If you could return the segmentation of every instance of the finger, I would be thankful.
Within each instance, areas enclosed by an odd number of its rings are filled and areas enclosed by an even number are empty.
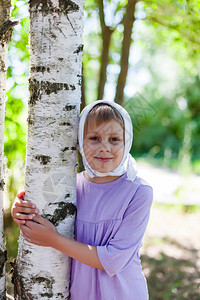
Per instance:
[[[25,191],[22,191],[18,193],[17,196],[18,198],[23,199],[24,199],[25,193]]]
[[[41,226],[43,226],[43,225],[39,223],[34,221],[34,219],[32,220],[27,220],[26,223],[26,228],[27,226],[30,230],[34,230],[37,231],[41,230]]]
[[[14,218],[21,220],[32,220],[35,216],[35,214],[29,214],[19,213],[15,213],[14,216]]]
[[[24,234],[29,237],[31,235],[31,231],[32,231],[27,225],[28,222],[26,220],[26,223],[21,225],[20,224],[20,228],[23,234],[24,236]]]
[[[34,215],[36,216],[32,219],[34,220],[42,225],[46,225],[49,221],[37,214],[38,215]]]
[[[34,208],[29,208],[21,206],[16,206],[18,207],[14,207],[13,210],[14,213],[22,213],[31,214],[35,214],[39,213],[39,210]]]
[[[28,240],[29,243],[33,243],[31,239],[32,238],[30,238],[25,234],[23,232],[23,236],[27,242]]]
[[[14,203],[17,205],[13,205],[12,208],[12,212],[13,214],[20,213],[32,214],[36,214],[40,212],[39,211],[37,208],[34,208],[29,205],[29,207],[22,205],[19,203]]]
[[[24,224],[25,224],[26,221],[24,220],[20,220],[16,218],[13,219],[15,223],[19,225]]]
[[[25,201],[19,198],[15,198],[13,205],[14,206],[23,206],[23,202],[25,202]]]
[[[20,200],[22,199],[18,199],[14,202],[15,206],[26,207],[27,208],[31,208],[35,209],[36,207],[36,205],[35,204],[28,201]]]
[[[27,201],[20,198],[15,198],[15,200],[13,204],[15,206],[19,206],[32,208],[36,208],[36,205],[30,201]]]

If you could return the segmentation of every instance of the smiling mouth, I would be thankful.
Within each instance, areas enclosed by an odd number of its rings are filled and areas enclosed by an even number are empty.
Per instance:
[[[105,158],[99,157],[95,157],[97,160],[105,162],[109,161],[113,158]]]

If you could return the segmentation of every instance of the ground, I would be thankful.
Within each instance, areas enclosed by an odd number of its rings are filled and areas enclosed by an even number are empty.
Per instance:
[[[155,193],[154,202],[148,227],[144,238],[141,258],[144,272],[148,282],[150,300],[195,300],[200,299],[200,228],[199,224],[200,218],[200,206],[195,206],[192,211],[189,205],[189,200],[193,203],[200,204],[199,190],[200,188],[200,177],[195,175],[184,177],[177,172],[173,172],[162,168],[154,168],[149,165],[139,163],[140,175],[153,185]],[[187,191],[188,198],[186,198],[184,193],[177,193],[181,190]],[[173,203],[172,205],[160,204],[161,203]]]
[[[143,241],[142,258],[143,269],[148,282],[150,296],[150,300],[180,300],[184,299],[191,300],[195,300],[200,299],[200,228],[199,224],[200,216],[200,212],[188,214],[176,210],[172,208],[168,210],[165,208],[153,204],[149,225]]]

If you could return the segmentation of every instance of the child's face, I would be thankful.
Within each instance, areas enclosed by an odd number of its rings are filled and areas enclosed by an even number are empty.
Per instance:
[[[90,166],[95,170],[102,173],[106,173],[111,171],[115,169],[121,162],[123,157],[124,151],[124,134],[122,126],[116,120],[112,120],[98,126],[98,128],[94,122],[89,122],[87,131],[84,136],[83,148],[85,156]]]

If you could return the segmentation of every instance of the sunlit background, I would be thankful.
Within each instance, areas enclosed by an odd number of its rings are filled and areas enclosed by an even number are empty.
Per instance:
[[[131,153],[136,159],[138,163],[139,175],[151,183],[154,189],[154,203],[149,227],[144,242],[144,248],[142,252],[144,271],[149,283],[150,299],[154,300],[171,299],[199,299],[200,291],[199,231],[200,179],[200,63],[199,55],[200,41],[200,27],[199,23],[200,5],[197,0],[189,1],[180,1],[165,0],[161,1],[139,1],[136,6],[135,19],[132,32],[132,40],[129,57],[129,66],[124,95],[123,105],[131,116],[134,128],[134,141]],[[5,170],[6,184],[4,195],[5,223],[8,253],[10,262],[16,255],[18,230],[15,225],[11,222],[10,209],[17,192],[23,188],[25,163],[28,101],[29,53],[28,45],[29,23],[28,1],[20,1],[12,0],[12,18],[21,21],[14,28],[8,56],[7,93],[5,129],[5,161],[7,166]],[[86,104],[97,100],[98,96],[99,72],[101,65],[102,38],[98,7],[97,3],[93,0],[86,0],[85,13],[84,45],[83,62],[84,90]],[[124,34],[124,28],[120,21],[124,15],[126,2],[118,0],[112,1],[104,0],[105,23],[113,30],[109,51],[109,63],[107,67],[107,77],[103,99],[114,101],[117,81],[120,72],[121,46]],[[8,291],[12,294],[12,288],[9,282]],[[8,263],[8,273],[10,268]]]

